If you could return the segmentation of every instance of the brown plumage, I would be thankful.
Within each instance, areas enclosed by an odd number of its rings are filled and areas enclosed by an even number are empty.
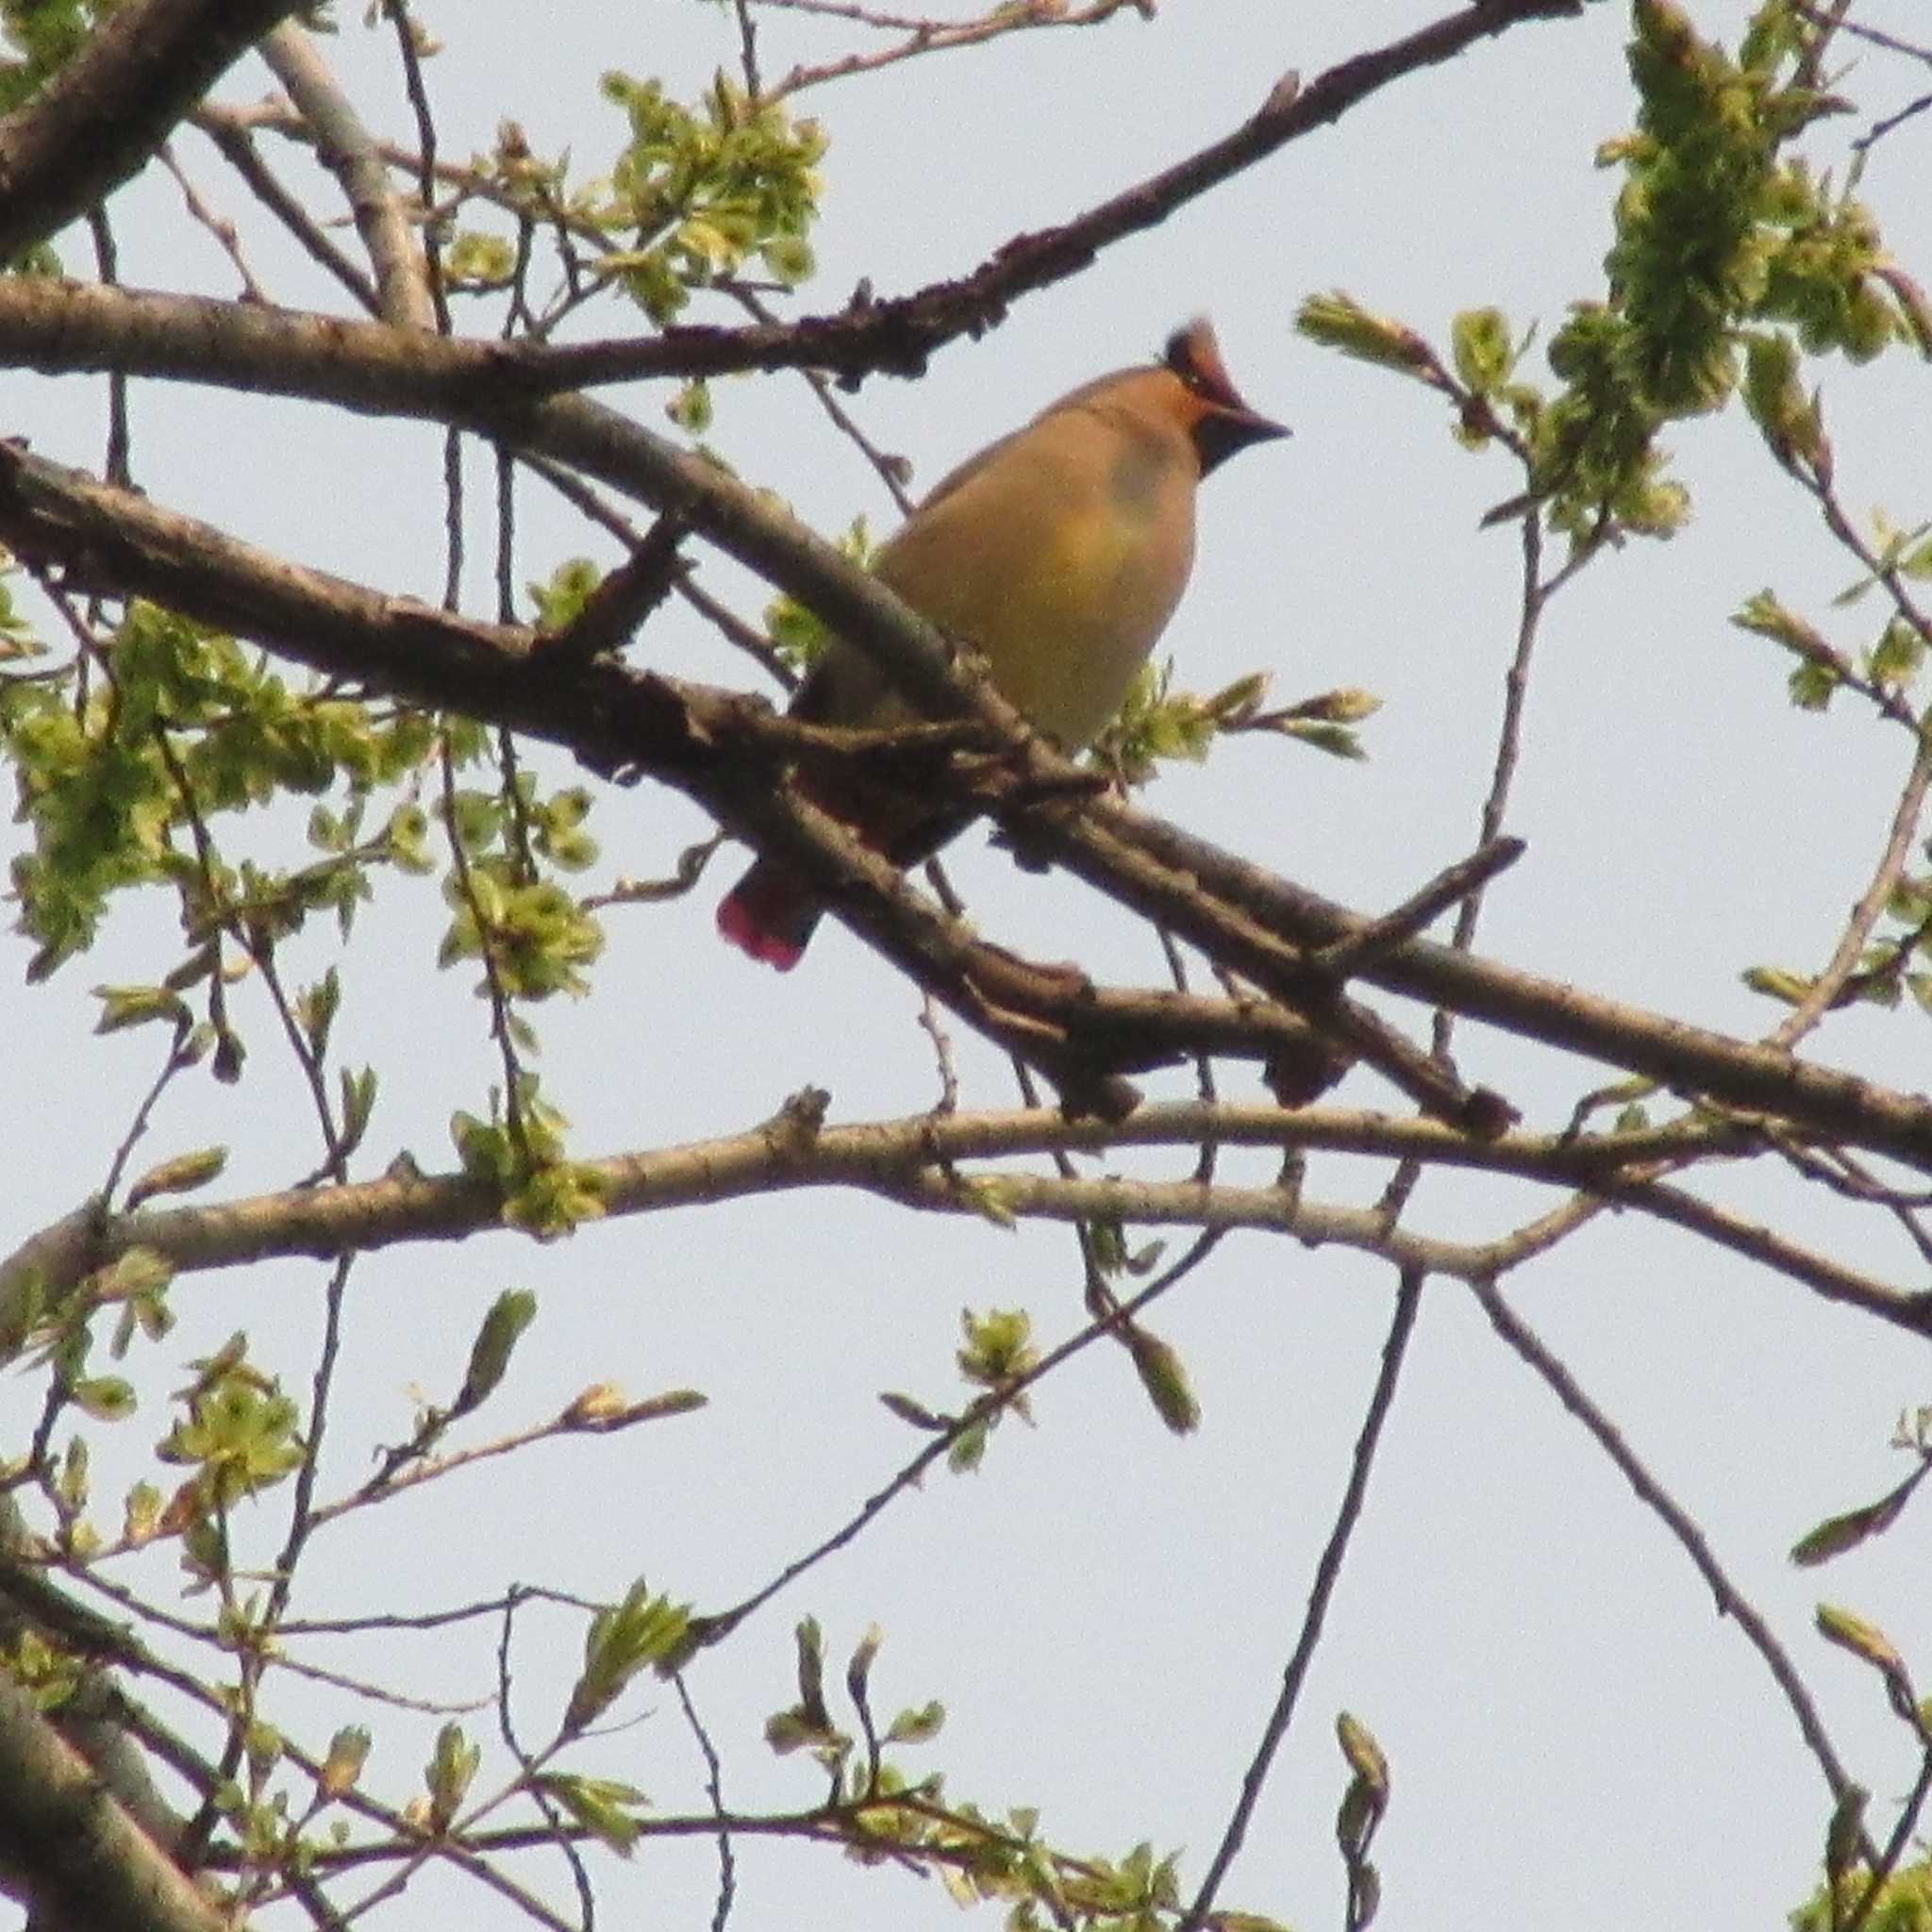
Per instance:
[[[950,473],[880,550],[874,568],[881,580],[941,629],[978,646],[1001,692],[1038,728],[1073,751],[1089,743],[1112,718],[1175,608],[1193,563],[1195,491],[1201,478],[1243,446],[1289,433],[1247,406],[1226,375],[1210,325],[1200,319],[1171,337],[1161,362],[1116,372],[1082,386]],[[783,971],[796,963],[822,910],[810,883],[774,859],[758,859],[720,906],[717,924],[733,944]],[[869,655],[836,640],[794,697],[792,714],[817,723],[884,727],[917,716]],[[926,856],[958,827],[955,819],[820,780],[809,795],[902,866]]]

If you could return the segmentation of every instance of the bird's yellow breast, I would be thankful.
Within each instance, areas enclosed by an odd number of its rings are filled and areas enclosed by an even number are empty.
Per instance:
[[[922,508],[879,555],[878,575],[947,632],[971,640],[986,654],[999,688],[1035,724],[1073,749],[1090,741],[1111,718],[1178,602],[1191,564],[1196,466],[1185,438],[1163,424],[1151,425],[1098,408],[1053,411],[994,448]]]

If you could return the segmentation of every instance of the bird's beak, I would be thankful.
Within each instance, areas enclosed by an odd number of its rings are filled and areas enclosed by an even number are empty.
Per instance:
[[[1190,400],[1190,430],[1204,476],[1231,456],[1255,443],[1288,436],[1290,429],[1254,410],[1237,390],[1225,369],[1212,325],[1205,317],[1199,317],[1170,337],[1161,360],[1181,380]]]
[[[1240,451],[1254,444],[1292,435],[1291,428],[1254,410],[1243,402],[1213,408],[1205,411],[1193,429],[1193,439],[1204,476]]]

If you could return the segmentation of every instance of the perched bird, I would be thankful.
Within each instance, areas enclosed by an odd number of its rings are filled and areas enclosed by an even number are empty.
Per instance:
[[[874,574],[919,613],[983,652],[994,685],[1038,728],[1071,752],[1086,745],[1110,722],[1176,606],[1193,563],[1195,491],[1200,479],[1242,447],[1290,433],[1248,406],[1226,375],[1210,324],[1201,318],[1170,338],[1160,362],[1115,372],[1078,388],[949,474],[876,555]],[[725,939],[780,971],[795,966],[824,908],[810,881],[773,858],[758,858],[721,904],[716,921]],[[911,722],[919,715],[869,655],[836,639],[794,696],[791,714],[814,723],[877,728]],[[900,866],[917,862],[959,828],[959,820],[868,788],[812,779],[807,794]]]

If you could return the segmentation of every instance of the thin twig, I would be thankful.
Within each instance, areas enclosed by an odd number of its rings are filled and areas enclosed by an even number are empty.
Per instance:
[[[1842,1798],[1853,1784],[1838,1758],[1810,1695],[1791,1660],[1764,1620],[1725,1574],[1700,1527],[1638,1457],[1608,1416],[1588,1396],[1570,1371],[1518,1316],[1492,1284],[1474,1279],[1468,1284],[1499,1337],[1529,1366],[1573,1417],[1591,1434],[1640,1499],[1662,1521],[1711,1591],[1718,1613],[1733,1620],[1758,1654],[1792,1712],[1801,1734],[1822,1772],[1834,1802]],[[1868,1862],[1877,1857],[1868,1839],[1863,1847]]]
[[[1177,1926],[1177,1932],[1202,1932],[1226,1873],[1241,1849],[1275,1756],[1291,1721],[1366,1495],[1369,1478],[1419,1310],[1425,1275],[1412,1268],[1402,1272],[1375,1382],[1355,1446],[1348,1481],[1316,1570],[1306,1611],[1258,1746],[1243,1776],[1241,1792],[1198,1892]]]

